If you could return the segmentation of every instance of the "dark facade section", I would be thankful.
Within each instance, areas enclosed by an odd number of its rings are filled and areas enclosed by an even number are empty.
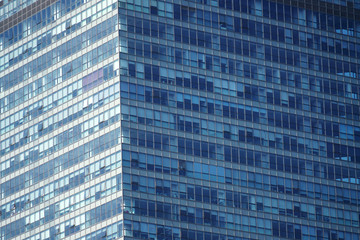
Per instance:
[[[30,17],[49,6],[54,3],[58,1],[56,0],[39,0],[34,3],[29,6],[28,6],[6,19],[0,22],[0,33],[1,33],[21,22]]]

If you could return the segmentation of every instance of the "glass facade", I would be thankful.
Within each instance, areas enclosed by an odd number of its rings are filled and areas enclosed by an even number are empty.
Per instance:
[[[0,240],[16,239],[39,240],[75,239],[238,240],[263,239],[360,240],[360,3],[355,0],[127,0],[26,0],[0,1]]]

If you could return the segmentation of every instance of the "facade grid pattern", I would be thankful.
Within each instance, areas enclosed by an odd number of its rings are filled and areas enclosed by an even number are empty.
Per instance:
[[[81,240],[100,239],[247,240],[259,239],[360,240],[360,6],[357,0],[316,0],[303,2],[294,0],[108,0],[7,1],[0,2],[0,240],[16,239],[39,240],[77,239]]]

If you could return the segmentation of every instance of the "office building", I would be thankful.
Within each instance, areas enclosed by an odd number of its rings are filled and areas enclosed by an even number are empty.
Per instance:
[[[2,0],[0,4],[0,193],[0,239],[44,240],[49,239],[149,239],[230,240],[275,239],[359,240],[360,190],[360,2],[356,0],[165,0],[25,0]]]

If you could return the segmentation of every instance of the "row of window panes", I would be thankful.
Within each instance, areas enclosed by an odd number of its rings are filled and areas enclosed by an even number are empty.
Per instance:
[[[323,229],[319,227],[317,228],[310,226],[296,224],[288,222],[280,222],[279,221],[247,216],[201,208],[189,207],[182,205],[163,203],[159,201],[152,201],[141,199],[124,197],[124,213],[143,216],[152,217],[159,219],[172,220],[193,224],[197,224],[228,229],[267,235],[278,236],[291,239],[307,239],[307,234],[315,238],[318,229],[322,233]],[[354,233],[349,235],[350,236],[349,240],[359,238],[358,234]],[[344,236],[344,232],[337,232],[333,230],[335,234],[338,234]],[[281,235],[279,232],[279,223],[285,226],[281,226]],[[126,229],[127,227],[125,223],[125,237],[127,232]]]
[[[228,139],[231,135],[231,139],[236,141],[239,139],[237,131],[233,130],[235,126],[224,125],[221,123],[219,124],[215,122],[199,119],[192,121],[190,120],[193,118],[164,112],[154,111],[146,109],[132,107],[130,108],[126,105],[122,105],[121,108],[122,120],[129,120],[132,122],[165,128],[168,128],[180,131],[184,131],[196,134],[201,134],[207,136],[226,138]],[[277,156],[270,154],[270,163],[268,157],[264,157],[269,155],[263,151],[263,157],[261,157],[261,152],[255,153],[255,159],[253,156],[252,151],[248,150],[248,165],[268,168],[276,170],[317,177],[327,179],[359,184],[360,184],[360,170],[354,171],[356,169],[338,165],[336,166],[324,163],[320,167],[320,163],[316,162],[302,160],[298,163],[296,158],[285,157],[285,164],[284,161],[284,157],[280,155]],[[225,161],[239,163],[239,158],[241,164],[247,164],[246,157],[246,150],[240,150],[240,159],[238,149],[225,146]],[[253,135],[260,135],[259,131],[254,131]],[[246,129],[241,128],[243,132]]]
[[[161,16],[162,17],[173,18],[174,14],[173,9],[173,4],[155,0],[151,0],[150,13],[153,15]],[[143,2],[145,1],[147,0],[143,0]],[[129,5],[126,6],[129,7]],[[137,10],[136,7],[135,10]]]
[[[345,35],[350,36],[360,36],[360,22],[349,18],[318,12],[306,9],[265,0],[225,0],[219,0],[219,7],[224,8],[238,12],[246,13],[252,15],[260,16],[283,22],[301,25],[309,28],[313,28]],[[174,18],[180,18],[180,14],[184,21],[192,23],[201,22],[205,19],[207,20],[206,11],[202,14],[203,10],[190,7],[188,8],[184,6],[176,7],[174,3]]]
[[[123,9],[133,10],[144,13],[150,13],[150,5],[149,0],[119,0],[119,8],[125,8]],[[172,4],[170,3],[159,2],[158,4],[162,6],[161,8],[164,13],[164,14],[159,14],[163,16],[164,16],[165,13],[165,5],[168,7],[172,7]],[[172,17],[172,15],[168,16],[171,17]],[[156,3],[155,0],[154,3]]]
[[[82,184],[98,177],[121,166],[120,152],[117,152],[86,166],[63,177],[45,185],[31,192],[11,201],[1,206],[1,220],[6,219],[16,214],[33,207]],[[72,205],[79,201],[74,199],[87,199],[92,196],[97,198],[99,194],[95,195],[95,191],[90,189],[85,190],[72,196],[71,205]],[[121,187],[121,182],[117,183],[119,188]],[[64,210],[63,213],[68,212],[61,208],[58,210]],[[68,208],[69,204],[67,204]]]
[[[98,108],[110,102],[119,97],[119,93],[114,91],[116,85],[113,85],[85,99],[81,102],[76,103],[69,107],[50,116],[42,121],[37,122],[37,123],[10,137],[5,139],[0,142],[1,146],[0,156],[4,155],[33,141],[64,125],[65,125]],[[107,116],[106,115],[99,121],[106,120]],[[2,172],[2,168],[0,166],[0,172]],[[47,104],[52,105],[51,101]],[[71,92],[68,94],[71,95]]]
[[[190,229],[173,227],[172,226],[156,225],[152,223],[132,221],[128,220],[124,220],[124,226],[121,225],[121,232],[124,231],[124,236],[126,237],[148,239],[159,239],[178,240],[182,239],[195,240],[254,240],[244,237],[224,235],[207,231],[198,231]],[[89,238],[85,240],[90,240]]]
[[[359,155],[359,149],[350,146],[328,143],[326,146],[324,142],[301,138],[269,132],[262,132],[259,130],[255,130],[251,128],[241,128],[239,131],[239,142],[241,142],[284,150],[309,154],[319,155],[331,158],[335,158],[344,161],[355,161],[355,149],[358,157]],[[162,135],[149,133],[147,135],[137,136],[136,130],[130,131],[130,137],[128,137],[129,133],[124,128],[124,143],[138,144],[142,146],[147,146],[151,148],[167,150],[169,149],[168,136],[160,137]],[[222,145],[218,145],[220,149],[216,150],[222,156],[216,156],[216,152],[215,148],[208,151],[208,145],[206,144],[202,146],[204,151],[200,151],[200,141],[184,140],[183,138],[179,138],[177,143],[178,147],[177,152],[199,156],[215,158],[215,156],[223,160],[224,160]],[[345,178],[344,182],[349,181],[356,182],[356,180]],[[170,146],[173,152],[173,146]],[[155,141],[152,140],[155,136]],[[347,151],[349,148],[349,154]]]
[[[220,107],[216,108],[214,112],[204,109],[200,112],[207,112],[226,117],[260,123],[283,128],[307,132],[356,142],[360,141],[360,128],[351,125],[343,124],[302,116],[301,115],[269,110],[240,104],[231,103],[225,104],[215,100],[215,107],[220,104]],[[265,88],[251,87],[245,84],[245,90],[243,84],[238,83],[236,89],[234,81],[232,91],[238,90],[237,96],[245,99],[259,101],[263,103],[273,104],[293,107],[298,106],[301,108],[300,104],[295,105],[295,102],[300,103],[304,102],[304,106],[312,109],[315,107],[316,99],[312,98],[310,102],[303,95],[297,95],[285,92],[281,92],[278,90],[265,90]],[[197,109],[189,104],[200,102],[200,108],[207,106],[205,98],[200,97],[196,97],[189,95],[176,92],[178,102],[185,102],[185,109]],[[122,97],[135,99],[136,85],[123,82],[121,84]],[[158,104],[167,105],[166,102],[167,90],[154,89],[151,95],[153,96],[153,103]],[[219,79],[215,79],[215,93],[220,81]],[[325,106],[330,107],[330,101],[325,101]],[[221,81],[227,85],[227,80]],[[227,89],[223,92],[228,93]],[[138,115],[144,118],[144,115]],[[176,78],[177,82],[180,78]],[[129,114],[129,111],[124,113]],[[162,101],[163,97],[166,99]],[[286,102],[287,104],[282,104]]]
[[[209,33],[205,33],[201,31],[191,30],[189,35],[189,29],[182,28],[178,27],[183,30],[181,41],[188,44],[190,39],[190,44],[193,45],[239,54],[249,55],[263,59],[266,57],[271,61],[271,57],[276,62],[286,63],[286,58],[279,58],[279,48],[267,46],[265,50],[263,45],[257,45],[252,43],[249,48],[249,42],[245,40],[241,40],[224,37]],[[298,88],[302,88],[318,92],[323,92],[327,94],[336,95],[343,97],[345,96],[349,98],[358,99],[360,89],[358,89],[359,85],[342,82],[337,83],[331,80],[323,79],[317,77],[315,82],[315,76],[302,75],[314,80],[307,83],[296,82],[294,76],[299,75],[299,74],[290,72],[287,74],[284,70],[279,74],[279,70],[274,69],[274,74],[271,76],[267,76],[266,80],[272,82],[290,86],[294,86]],[[143,46],[140,42],[134,41],[130,41],[127,45],[127,39],[123,38],[120,38],[121,51],[133,54],[149,56],[150,54],[146,47],[143,50]],[[153,37],[159,37],[158,27],[162,26],[163,28],[159,38],[165,38],[166,34],[166,25],[161,23],[151,22],[151,26],[157,30],[151,32]],[[308,55],[307,63],[305,67],[314,70],[315,68],[315,63],[318,64],[317,70],[321,65],[321,60],[318,56]],[[150,36],[150,32],[142,29],[140,24],[139,30],[136,26],[136,33]],[[353,72],[346,75],[353,75],[356,71],[356,66],[352,65]],[[280,48],[281,55],[285,55],[285,50]],[[297,61],[300,65],[305,63]],[[169,29],[173,29],[173,25],[169,27]],[[141,23],[141,19],[136,21]],[[147,20],[143,20],[144,25]],[[185,33],[187,37],[183,38]],[[359,53],[360,51],[360,44],[359,46]]]
[[[174,62],[177,64],[181,64],[193,67],[198,67],[203,69],[235,75],[248,78],[256,79],[262,81],[272,82],[278,80],[276,73],[280,73],[278,69],[266,68],[260,65],[247,63],[244,61],[237,61],[226,58],[218,57],[197,52],[170,47],[163,47],[157,44],[146,44],[145,42],[144,46],[151,54],[151,58],[157,60]],[[331,102],[328,100],[326,101],[320,98],[312,97],[311,99],[314,106],[310,108],[310,97],[299,95],[304,102],[298,101],[299,104],[295,105],[297,109],[311,111],[318,113],[324,113],[338,117],[358,120],[360,115],[360,107],[356,104],[347,104],[346,109],[344,104]],[[121,74],[133,77],[144,78],[144,64],[137,62],[128,62],[125,60],[121,60]],[[294,84],[303,88],[309,88],[309,80],[314,80],[305,75],[296,74],[295,77],[301,77],[295,79]],[[288,104],[285,100],[280,105],[280,100],[278,105],[288,106]],[[174,84],[171,78],[168,84]],[[165,79],[161,79],[166,84]],[[309,104],[305,105],[306,101]],[[173,56],[175,53],[175,59]]]
[[[74,53],[78,52],[99,40],[104,38],[110,34],[115,31],[115,26],[116,16],[115,16],[99,24],[93,28],[89,30],[74,38],[73,38],[52,50],[48,52],[28,63],[20,67],[14,71],[0,78],[0,91],[2,92],[33,76],[55,64],[74,54]],[[72,71],[78,67],[65,65],[64,68],[66,74]]]
[[[262,1],[262,6],[260,6],[262,0],[255,0],[255,14],[254,13],[254,7],[253,0],[249,0],[249,6],[248,4],[249,14],[255,15],[259,15],[262,16],[283,22],[291,23],[322,30],[350,36],[360,36],[360,22],[349,18],[314,11],[306,9],[265,0]],[[248,0],[241,0],[241,8],[241,12],[247,12],[246,1]],[[234,0],[234,11],[240,11],[239,5],[238,4],[235,10],[235,3],[239,3],[239,0]],[[221,8],[225,8],[225,4],[218,4]],[[227,4],[226,8],[228,9],[232,7]],[[224,3],[226,1],[219,1],[219,3],[222,2]],[[228,0],[226,3],[230,3]]]
[[[352,63],[344,61],[336,61],[336,65],[334,59],[330,59],[325,57],[320,57],[321,61],[319,64],[319,70],[323,72],[328,73],[356,78],[360,78],[360,74],[356,74],[360,67],[356,64],[352,64],[355,66],[355,72],[350,72],[350,67]],[[223,15],[219,14],[219,23],[217,17],[215,20],[215,27],[213,21],[213,27],[217,29],[220,25],[220,29],[238,32],[244,34],[248,34],[249,28],[248,24],[244,25],[239,22],[243,22],[238,18],[234,18],[231,16]],[[282,55],[279,60],[286,59],[287,64],[292,66],[296,66],[297,61],[296,60],[293,55],[293,51],[287,50],[284,59]],[[207,20],[202,19],[198,24],[203,25],[207,22],[212,22]],[[173,31],[173,26],[167,24],[167,29],[169,26],[171,31]],[[343,68],[342,63],[346,64]],[[247,24],[248,20],[245,19]],[[311,68],[314,65],[310,65]]]
[[[117,184],[115,176],[113,178],[98,184],[79,193],[75,195],[69,197],[61,201],[55,203],[39,211],[33,213],[29,215],[15,221],[9,224],[16,224],[21,229],[19,233],[22,234],[22,233],[33,229],[63,215],[73,211],[83,206],[108,195],[116,191],[116,186]],[[3,227],[8,227],[8,224]]]
[[[260,37],[264,34],[264,37],[270,39],[270,33],[273,29],[276,33],[279,28],[279,41],[295,44],[299,45],[299,36],[291,43],[291,38],[297,36],[299,32],[296,30],[284,28],[273,25],[265,24],[261,22],[254,21],[243,18],[234,17],[191,7],[175,4],[174,7],[170,6],[167,6],[167,12],[163,11],[161,15],[156,7],[151,7],[151,14],[169,18],[173,18],[185,22],[189,22],[193,24],[203,25],[224,30],[234,31],[234,21],[239,23],[243,21],[242,29],[238,26],[235,31],[248,35]],[[343,23],[349,22],[353,26],[349,26],[349,30],[345,30],[345,27],[336,26],[336,33],[338,33],[353,36],[354,32],[358,35],[360,35],[360,23],[358,20],[354,30],[354,22],[349,19],[342,18]],[[309,39],[313,38],[315,43],[319,38],[319,35],[315,34],[302,32],[300,38],[306,35]],[[130,10],[141,11],[139,8],[130,8],[124,5],[120,6],[120,8],[126,8]],[[346,42],[342,41],[345,50],[349,44],[356,44],[353,42]],[[322,22],[326,23],[326,14],[320,14]],[[333,24],[333,16],[329,16],[328,20],[330,24]],[[328,38],[329,46],[336,39],[332,38]],[[316,49],[312,41],[308,47]],[[121,25],[125,22],[120,18],[120,23]],[[163,4],[161,1],[155,1],[159,4]],[[348,55],[348,52],[344,51],[344,55]],[[340,21],[340,18],[336,16],[337,21]],[[335,29],[329,28],[330,32]],[[278,41],[277,36],[273,39]],[[324,26],[322,24],[322,30],[324,30]],[[321,41],[326,40],[324,37]],[[294,35],[291,36],[292,31]],[[332,51],[329,47],[330,53]],[[283,32],[286,29],[286,33]],[[285,40],[288,36],[289,38]],[[296,7],[294,7],[295,11]]]
[[[3,226],[3,228],[9,228],[9,225],[16,224],[20,231],[17,232],[17,234],[21,234],[27,231],[31,230],[49,222],[59,217],[74,211],[77,209],[89,204],[100,199],[117,191],[117,181],[121,176],[117,176],[102,182],[90,188],[84,190],[75,195],[66,198],[58,202],[54,203],[50,205],[45,208],[35,212],[27,216],[21,218],[13,222]]]
[[[103,1],[92,7],[96,9],[96,6],[100,6],[98,11],[96,15],[92,16],[89,20],[81,19],[82,13],[80,13],[72,18],[55,27],[47,32],[38,37],[7,53],[0,58],[0,72],[15,64],[29,57],[39,51],[45,48],[64,37],[69,35],[79,29],[89,24],[98,18],[106,14],[115,8],[114,6],[107,7],[106,3],[107,2]],[[96,28],[91,31],[99,31]]]
[[[28,165],[30,162],[34,162],[63,148],[81,139],[118,121],[119,119],[120,108],[116,107],[107,111],[108,114],[103,113],[70,129],[61,133],[38,145],[31,148],[25,152],[18,154],[20,159],[24,159],[25,163],[24,165]],[[24,173],[5,182],[0,185],[1,194],[1,198],[4,198],[34,184],[52,175],[61,170],[61,168],[56,165],[54,161],[50,161],[42,167],[38,167]],[[105,145],[99,143],[99,147],[105,148]],[[107,149],[109,146],[109,142],[103,141],[107,143]],[[108,117],[108,119],[104,118]]]
[[[178,240],[182,239],[195,240],[254,240],[246,237],[234,236],[225,235],[206,231],[204,232],[196,230],[169,226],[157,225],[150,223],[124,220],[124,226],[120,225],[123,222],[119,222],[118,229],[119,232],[124,230],[124,237],[147,239],[159,239]],[[278,226],[279,221],[273,220],[272,222],[276,227],[280,226],[282,232],[287,233],[287,237],[295,239],[308,239],[308,232],[311,232],[313,238],[313,234],[316,230],[317,235],[317,239],[322,240],[334,238],[334,239],[345,240],[359,240],[359,235],[355,233],[346,232],[321,228],[309,227],[303,224],[300,229],[298,226],[291,223],[280,222]],[[234,228],[241,230],[241,225],[238,223],[233,223]],[[231,224],[229,221],[227,224]],[[33,238],[28,240],[34,240]],[[303,236],[302,233],[302,228],[303,230]],[[85,239],[90,240],[90,238]]]
[[[62,73],[61,68],[59,68],[41,78],[38,79],[33,82],[6,96],[0,100],[0,112],[3,113],[38,95],[50,89],[60,82],[67,80],[62,78]],[[103,81],[106,81],[118,75],[118,61],[114,62],[106,65],[107,66],[102,67],[90,74],[82,78],[81,82],[77,81],[78,86],[82,85],[82,88],[75,87],[74,83],[73,83],[67,87],[73,86],[72,91],[77,91],[74,96],[80,95],[82,91],[86,92]],[[6,132],[2,127],[1,132],[2,134]],[[68,92],[71,92],[69,89]]]
[[[220,161],[224,161],[225,150],[225,146],[221,144],[217,144],[204,141],[200,141],[163,134],[140,130],[130,129],[122,127],[122,143],[137,146],[166,151],[174,152],[194,156],[213,159]],[[321,185],[321,189],[314,189],[314,183],[300,181],[293,179],[289,181],[285,181],[286,184],[290,183],[289,187],[289,192],[284,186],[284,178],[274,178],[278,180],[277,191],[281,193],[285,192],[291,194],[320,199],[334,201],[347,204],[360,204],[360,191],[356,197],[356,191],[348,188],[336,188],[336,195],[335,192],[335,187],[323,184]],[[270,190],[270,179],[265,179],[264,181],[260,180],[259,185],[255,185],[255,178],[249,181],[240,181],[240,172],[234,169],[230,169],[226,171],[223,167],[213,166],[209,168],[208,164],[204,169],[193,169],[193,163],[183,164],[184,168],[181,173],[189,177],[198,177],[207,180],[217,181],[219,182],[237,185],[245,187],[254,185],[260,189]],[[123,153],[123,166],[127,166],[126,157]],[[202,170],[203,174],[198,173]],[[261,174],[261,176],[270,176]]]
[[[123,236],[123,222],[122,220],[120,221],[112,224],[108,224],[104,227],[100,229],[96,228],[97,230],[88,234],[86,236],[76,239],[79,240],[87,240],[102,239],[111,240],[119,238]],[[60,239],[60,236],[56,235],[51,235],[50,229],[46,229],[48,230],[43,231],[28,238],[26,238],[26,240],[30,240],[47,239],[55,240]]]
[[[244,131],[239,131],[239,141],[244,141],[250,143],[273,147],[279,149],[310,154],[316,156],[326,156],[330,158],[338,159],[343,161],[360,162],[360,148],[329,142],[319,141],[306,138],[302,138],[279,133],[263,131],[260,134],[260,130],[254,129],[258,135],[254,136],[252,133],[254,130],[248,127],[246,135]],[[146,87],[139,85],[135,85],[137,88],[133,88],[129,91],[127,88],[121,89],[121,97],[128,98],[140,101],[144,101],[151,103],[160,104],[165,106],[176,107],[179,109],[183,109],[210,114],[214,114],[224,117],[229,117],[231,113],[228,102],[203,98],[195,96],[188,95],[184,97],[184,94],[163,90],[155,91],[157,90],[150,87]],[[249,114],[248,119],[254,117]],[[242,119],[239,116],[233,116]]]
[[[45,164],[41,165],[41,168],[38,168],[38,173],[41,169],[41,176],[51,176],[74,165],[84,161],[118,144],[118,139],[120,136],[119,128],[113,131],[76,148],[54,159],[49,161]],[[20,209],[34,206],[55,196],[61,194],[71,188],[71,182],[60,179],[52,183],[48,184],[13,201],[12,203],[19,204],[18,208]],[[103,171],[107,171],[109,166],[109,160],[105,159],[104,161],[100,160],[100,176]],[[91,174],[92,169],[87,170],[85,169],[85,173]],[[93,178],[99,176],[89,175],[88,178]],[[69,178],[72,178],[72,174],[70,174]],[[93,174],[96,174],[96,168]],[[31,206],[26,206],[27,203]],[[4,209],[0,210],[4,212]]]
[[[120,222],[112,224],[106,224],[108,225],[104,227],[88,234],[86,236],[76,239],[77,240],[89,240],[100,239],[104,239],[108,240],[117,239],[123,236],[122,220]],[[30,239],[26,239],[29,240],[35,240],[38,238],[32,238]]]
[[[236,147],[224,146],[224,160],[229,162],[245,164],[252,166],[260,167],[304,175],[318,177],[326,179],[359,184],[360,180],[360,171],[343,166],[314,162],[301,159],[287,157],[285,156],[269,154],[265,152],[256,152],[254,157],[254,152],[250,150],[240,149]],[[152,121],[154,120],[151,118],[146,118],[146,124],[149,125],[161,126],[159,120]],[[192,152],[192,143],[187,141],[185,146],[182,147],[188,152]],[[175,129],[176,119],[174,119],[174,124],[169,128]],[[296,141],[293,137],[285,140],[295,142]],[[166,119],[169,117],[163,114],[160,119]],[[213,130],[213,134],[202,134],[211,136],[215,136],[215,130]],[[166,128],[170,127],[166,122],[162,127]],[[209,125],[209,127],[215,129],[215,125]],[[223,133],[221,132],[217,137],[222,137]],[[144,121],[139,121],[140,124],[144,124]],[[180,140],[183,145],[185,140]],[[211,130],[203,130],[207,131],[211,132]],[[193,133],[199,134],[199,132],[195,132]],[[253,135],[258,135],[258,131],[257,133]],[[189,126],[190,129],[193,126]],[[295,144],[294,142],[289,144]],[[250,131],[249,134],[253,132]]]
[[[134,175],[123,174],[123,188],[126,190],[136,191],[174,198],[186,199],[199,202],[206,204],[213,204],[233,208],[238,208],[268,213],[276,215],[284,215],[297,218],[328,222],[356,227],[359,227],[359,212],[345,210],[338,208],[331,208],[323,206],[283,200],[238,192],[227,191],[213,188],[204,187],[197,185],[188,184],[177,182]]]
[[[164,203],[159,201],[152,201],[144,199],[130,198],[124,197],[124,213],[157,218],[158,219],[162,219],[175,221],[186,222],[192,224],[196,224],[222,228],[222,229],[241,230],[247,232],[262,233],[260,234],[271,235],[271,220],[246,216],[247,215],[241,215],[224,212],[221,212],[209,209],[201,208],[188,207],[184,205],[180,205],[168,203]]]
[[[133,69],[135,64],[136,74],[137,78],[158,82],[210,92],[213,92],[249,100],[303,110],[311,110],[313,112],[319,112],[325,114],[330,114],[333,107],[334,113],[339,111],[340,116],[352,115],[351,105],[347,104],[346,105],[340,104],[332,106],[332,102],[327,100],[322,103],[322,99],[311,97],[309,96],[284,92],[274,89],[259,87],[255,85],[245,84],[238,82],[184,72],[148,64],[137,63],[129,62],[129,69]],[[329,122],[318,119],[311,119],[312,123],[305,126],[311,126],[312,132],[318,134],[324,134],[338,138],[352,140],[357,136],[358,128],[350,125],[338,124]],[[287,120],[292,114],[281,113],[275,111],[275,124],[272,120],[272,125],[296,130],[296,118],[292,117],[294,121]],[[303,81],[308,79],[305,77],[301,78],[301,75],[295,74],[297,81]],[[310,128],[304,128],[302,127],[297,130],[311,132]],[[332,80],[331,85],[335,85],[335,89],[338,84]],[[310,79],[310,84],[316,80]],[[287,72],[280,72],[281,75]],[[131,88],[135,87],[130,83]],[[123,65],[126,63],[123,60]]]
[[[237,32],[242,32],[243,35],[247,35],[262,39],[270,40],[274,41],[322,51],[335,54],[360,58],[360,44],[356,43],[305,32],[282,27],[278,26],[250,20],[243,18],[235,18],[237,28],[234,30]],[[142,34],[148,36],[164,38],[168,38],[168,40],[173,40],[173,34],[175,37],[176,41],[180,41],[203,47],[212,48],[219,50],[221,42],[223,48],[224,39],[228,41],[228,52],[235,52],[234,42],[235,42],[241,40],[236,38],[232,38],[195,30],[182,27],[175,27],[171,25],[149,20],[136,18],[129,16],[127,18],[127,22],[121,22],[122,29],[132,33]],[[208,18],[208,22],[204,23],[210,27],[211,21]]]
[[[18,12],[22,9],[28,6],[36,1],[37,0],[28,0],[22,1],[24,0],[4,0],[2,1],[2,5],[0,8],[0,21],[13,15]]]
[[[57,84],[70,78],[81,72],[112,56],[116,53],[116,49],[117,39],[115,38],[93,50],[66,64],[54,71],[53,80]],[[1,120],[1,135],[25,123],[27,118],[31,119],[35,118],[44,112],[44,108],[38,108],[44,104],[40,101],[39,101],[34,104],[30,108],[26,107],[7,117]],[[67,90],[71,94],[63,97],[69,100],[73,98],[73,91]],[[48,105],[48,111],[57,105]],[[66,87],[59,91],[59,95],[65,91]],[[73,70],[69,72],[64,72],[64,70],[70,68]],[[57,72],[62,73],[60,77],[56,75]],[[57,98],[56,96],[50,95],[49,98]],[[117,76],[118,74],[118,69],[115,69]],[[108,77],[112,76],[110,73]],[[48,101],[46,97],[44,100]],[[76,84],[82,84],[81,82]]]
[[[0,168],[0,176],[3,176],[2,177],[11,173],[38,160],[38,157],[33,157],[29,160],[29,153],[25,153],[27,154],[19,154],[1,163]],[[97,108],[115,99],[119,98],[119,84],[115,84],[113,88],[115,89],[109,88],[105,89],[105,93],[101,96],[105,95],[106,97],[103,102],[84,100],[85,101],[81,104],[88,104],[86,105],[82,105],[81,111],[86,112],[87,112],[94,108]],[[90,99],[98,100],[101,93],[103,92],[97,92],[93,97],[92,99],[90,96]]]
[[[216,176],[217,166],[202,165],[197,163],[188,162],[172,158],[163,157],[140,153],[123,151],[123,166],[142,169],[149,171],[155,171],[161,173],[192,177],[209,181],[210,178],[215,181],[225,182],[223,177]],[[281,171],[285,171],[280,167],[283,156],[277,155],[257,151],[241,149],[234,147],[224,146],[225,156],[227,152],[231,152],[233,157],[232,162],[238,164],[240,158],[240,164],[251,166],[259,167]],[[315,168],[318,163],[314,163],[314,170],[312,168],[313,162],[295,158],[291,158],[291,172],[294,174],[299,174],[309,176],[313,176],[312,171],[318,171]],[[328,169],[322,164],[322,169],[324,175],[328,174],[328,179],[333,180],[340,180],[342,174],[344,178],[349,176],[348,169],[343,167],[341,172],[336,168],[340,166],[328,165]],[[328,195],[327,187],[315,182],[313,186],[309,181],[309,189],[315,189],[315,198],[318,199],[329,200]],[[262,182],[266,183],[270,183],[268,176],[249,172],[248,176],[253,187],[255,180],[256,187],[261,186]],[[291,194],[293,193],[299,195],[298,187],[292,191],[291,179],[285,179],[285,184],[288,188],[284,188],[284,180],[279,180],[279,192],[284,193],[285,189],[287,193]],[[349,199],[344,202],[357,205],[356,189],[348,189],[348,195]],[[230,176],[233,170],[226,168],[225,170],[221,169],[221,176],[225,175]],[[226,180],[227,183],[233,183],[232,177],[227,177]],[[355,173],[350,170],[350,176],[355,179]],[[242,179],[247,180],[246,174],[244,171]],[[290,161],[289,157],[285,157],[285,162]],[[272,189],[277,189],[276,184],[274,180],[274,185]],[[237,179],[234,183],[241,185]],[[230,163],[231,159],[224,159]],[[270,190],[269,185],[265,189]],[[304,189],[307,186],[301,185]],[[290,172],[290,170],[285,170],[286,172]],[[296,186],[300,184],[297,181]],[[357,171],[358,177],[360,172]],[[215,148],[216,145],[211,146]],[[311,193],[310,196],[314,197]],[[315,173],[315,177],[318,177]],[[335,175],[334,173],[335,166]]]
[[[132,222],[125,219],[126,225],[125,229],[123,227],[123,222],[119,220],[119,222],[105,227],[100,229],[95,232],[90,233],[83,237],[76,240],[78,240],[108,239],[108,240],[123,236],[123,229],[125,232],[125,236],[138,238],[145,239],[157,239],[180,240],[180,239],[203,240],[253,240],[248,238],[236,236],[230,236],[216,233],[197,231],[188,229],[166,226],[151,224],[144,222]],[[40,237],[40,233],[33,238],[29,238],[25,240],[36,240],[36,237]],[[44,238],[49,237],[49,232],[46,236],[44,231],[41,235]]]
[[[70,235],[96,224],[97,223],[103,221],[112,217],[118,214],[122,213],[122,198],[120,197],[101,205],[75,217],[54,226],[50,227],[49,231],[53,235],[54,239],[59,239],[64,238]],[[21,220],[17,220],[11,224],[1,227],[1,231],[0,231],[2,239],[7,240],[12,238],[21,234],[25,231],[25,227],[19,227],[22,226]]]
[[[337,82],[312,76],[305,74],[301,74],[283,70],[265,67],[259,65],[255,67],[254,64],[244,64],[244,72],[245,76],[265,81],[292,87],[300,88],[317,92],[322,92],[328,94],[357,99],[359,95],[359,86],[356,84],[352,84],[344,82]],[[202,68],[204,68],[205,61],[203,54],[190,51],[163,47],[160,47],[156,44],[151,44],[141,41],[135,41],[130,39],[120,38],[121,51],[140,56],[156,58],[167,61],[175,61],[176,63],[193,66],[197,61],[201,61]],[[221,58],[221,71],[224,72],[234,74],[235,70],[234,61],[230,59]],[[284,56],[279,58],[278,52],[278,48],[273,47],[269,48],[270,55],[265,54],[266,58],[270,57],[269,61],[271,61],[271,51],[273,55],[276,53],[276,61],[281,60],[286,62],[285,51]],[[198,60],[189,59],[189,56],[196,59],[198,54],[201,55]],[[250,43],[251,49],[259,49],[254,45]],[[354,64],[351,71],[357,71]],[[321,65],[321,59],[317,59],[317,62]],[[169,57],[164,56],[167,50]],[[258,57],[258,53],[254,53],[254,57]],[[206,55],[207,58],[210,62],[211,58]],[[158,55],[159,48],[162,53]],[[247,56],[249,53],[249,49],[247,48]],[[309,59],[310,62],[314,62],[313,59]],[[173,57],[175,49],[175,60]],[[271,49],[275,49],[277,50],[272,52]],[[311,68],[315,65],[310,64]],[[248,48],[249,42],[246,42]],[[241,44],[239,50],[241,53]],[[237,65],[240,61],[236,61]]]
[[[247,41],[235,40],[241,43],[234,46],[234,41],[231,42],[230,51],[234,53],[257,58],[269,60],[275,62],[292,66],[306,68],[312,70],[320,71],[333,74],[355,78],[359,77],[357,73],[360,67],[355,63],[332,59],[325,57],[317,56],[309,54],[301,53],[297,51],[274,47],[267,45],[251,43],[249,48],[249,42]],[[202,46],[210,47],[215,44],[215,49],[219,49],[223,51],[229,51],[229,48],[221,44],[211,41],[211,34],[207,34],[209,38],[204,37],[204,39],[196,41],[196,34],[189,34],[189,29],[184,29],[181,32],[181,28],[176,27],[174,32],[174,25],[166,25],[166,33],[162,33],[169,40],[174,40],[178,42],[182,41],[187,44],[190,42]],[[149,55],[149,51],[144,47],[144,56]],[[137,28],[131,27],[133,28],[128,27],[128,31],[132,32]],[[142,53],[142,47],[138,54]],[[186,33],[186,37],[181,36]],[[136,46],[132,45],[133,46],[132,51]],[[141,33],[141,28],[138,32]],[[205,63],[205,58],[202,62]],[[268,49],[273,49],[269,51]],[[217,37],[219,41],[218,35]]]
[[[26,37],[55,21],[69,12],[81,6],[85,3],[92,0],[70,0],[68,1],[58,1],[50,6],[34,14],[30,17],[26,19],[2,33],[0,33],[0,50],[2,50],[17,42]],[[83,20],[87,17],[90,19],[93,13],[89,10],[88,12],[83,12]],[[7,16],[5,15],[0,14],[0,16]],[[70,9],[70,3],[72,7]]]

